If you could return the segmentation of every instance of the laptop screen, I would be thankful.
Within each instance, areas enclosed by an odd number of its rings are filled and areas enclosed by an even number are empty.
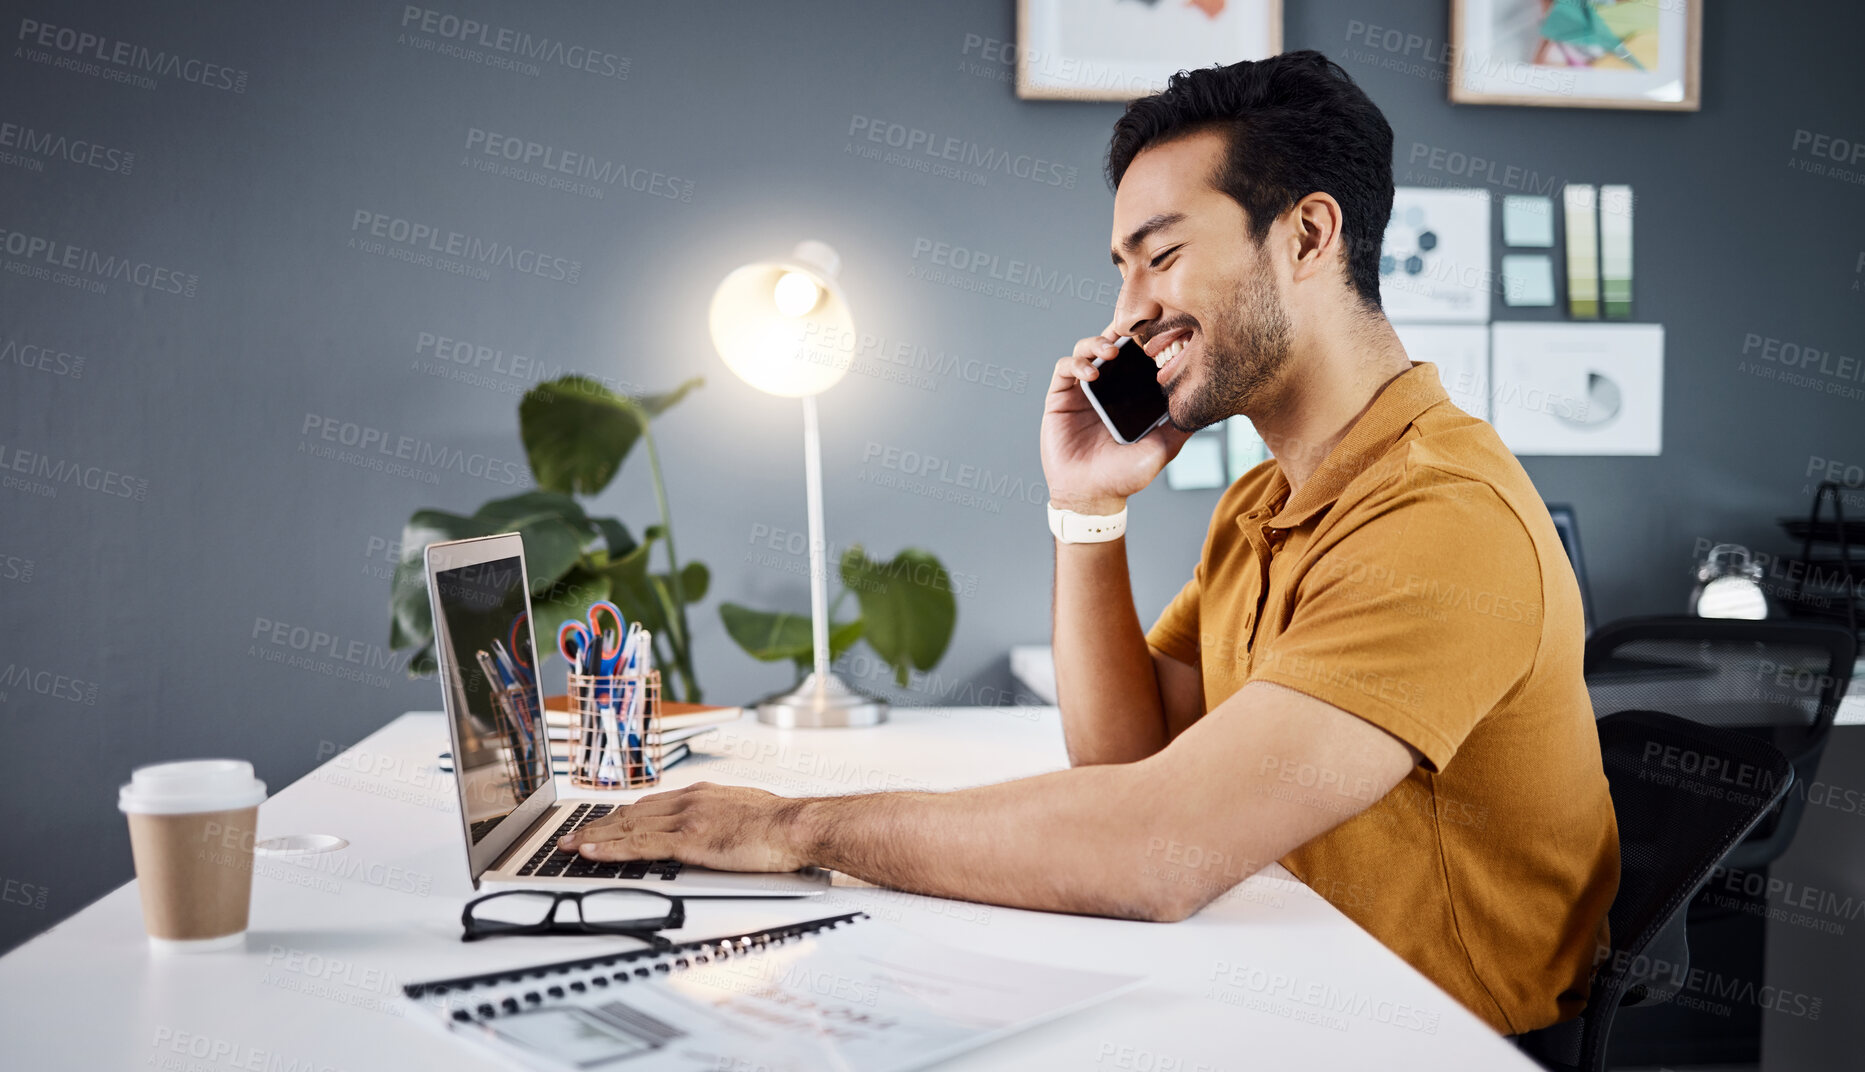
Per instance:
[[[437,653],[455,745],[454,764],[470,842],[478,845],[509,815],[550,780],[548,741],[536,679],[536,660],[521,559],[515,555],[432,572]]]

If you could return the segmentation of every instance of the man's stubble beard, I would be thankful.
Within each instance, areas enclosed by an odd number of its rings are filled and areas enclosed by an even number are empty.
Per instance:
[[[1260,264],[1238,295],[1238,300],[1206,325],[1202,382],[1169,391],[1169,423],[1182,432],[1194,432],[1232,416],[1258,409],[1287,366],[1292,351],[1293,327],[1266,264]],[[1184,380],[1193,370],[1183,369],[1174,382]]]

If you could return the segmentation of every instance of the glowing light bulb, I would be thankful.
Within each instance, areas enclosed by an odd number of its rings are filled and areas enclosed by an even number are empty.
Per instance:
[[[776,307],[785,316],[800,317],[809,313],[816,307],[821,295],[821,288],[808,274],[796,271],[786,271],[776,282],[773,295]]]

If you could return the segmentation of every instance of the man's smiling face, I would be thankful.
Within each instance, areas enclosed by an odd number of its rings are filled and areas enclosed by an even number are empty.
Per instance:
[[[1206,130],[1152,146],[1138,153],[1121,179],[1114,202],[1112,255],[1124,279],[1114,323],[1120,334],[1137,337],[1157,366],[1173,425],[1188,432],[1261,406],[1287,367],[1294,331],[1281,296],[1283,284],[1267,253],[1277,247],[1275,226],[1262,247],[1251,240],[1244,208],[1213,184],[1227,145],[1222,134]]]

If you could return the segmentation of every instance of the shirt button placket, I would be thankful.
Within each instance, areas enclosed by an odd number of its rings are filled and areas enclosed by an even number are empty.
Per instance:
[[[1270,581],[1270,562],[1272,551],[1266,530],[1260,524],[1268,512],[1260,509],[1246,514],[1246,520],[1250,523],[1245,532],[1256,553],[1258,568],[1258,585],[1253,605],[1247,608],[1242,623],[1246,648],[1251,652],[1250,663],[1254,663],[1254,642],[1260,608],[1266,598]]]

